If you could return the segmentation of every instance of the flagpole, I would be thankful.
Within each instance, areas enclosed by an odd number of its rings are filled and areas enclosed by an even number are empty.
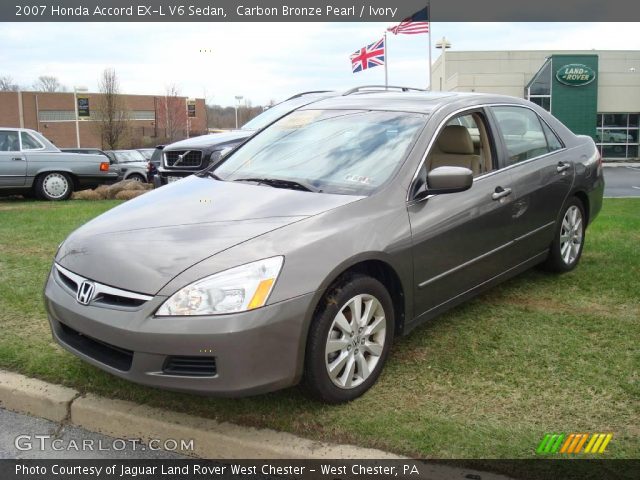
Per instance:
[[[384,64],[385,70],[385,90],[389,89],[388,88],[388,50],[387,37],[387,33],[385,30],[384,34],[384,38],[385,58]]]
[[[428,31],[428,71],[429,75],[428,86],[428,90],[431,91],[432,89],[432,50],[431,35],[432,25],[430,11],[430,2],[427,2],[427,11]]]

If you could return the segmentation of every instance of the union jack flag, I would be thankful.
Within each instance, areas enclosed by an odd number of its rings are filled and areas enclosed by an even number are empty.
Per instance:
[[[385,46],[384,37],[378,41],[359,49],[351,55],[352,68],[352,72],[355,73],[377,66],[384,65],[385,61]]]

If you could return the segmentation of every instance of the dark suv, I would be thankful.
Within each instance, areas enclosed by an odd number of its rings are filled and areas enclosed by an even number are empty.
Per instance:
[[[208,134],[179,141],[164,147],[161,164],[158,169],[158,174],[154,178],[154,183],[156,187],[175,181],[201,170],[218,161],[224,153],[234,148],[256,132],[296,109],[328,97],[339,95],[335,92],[325,91],[312,91],[298,94],[270,108],[245,124],[238,130],[221,133]]]

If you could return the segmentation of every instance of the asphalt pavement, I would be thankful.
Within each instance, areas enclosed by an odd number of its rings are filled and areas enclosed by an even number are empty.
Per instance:
[[[75,426],[63,425],[47,420],[26,415],[12,412],[0,408],[0,459],[116,459],[123,460],[146,459],[186,459],[190,457],[167,451],[151,449],[148,445],[128,440],[118,439],[92,432]]]
[[[605,188],[604,197],[640,197],[640,166],[604,166]]]

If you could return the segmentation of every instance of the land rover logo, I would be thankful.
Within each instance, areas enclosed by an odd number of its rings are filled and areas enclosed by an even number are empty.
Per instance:
[[[561,83],[570,86],[584,86],[594,81],[596,77],[596,74],[594,70],[588,66],[581,64],[569,64],[562,67],[557,71],[556,76],[557,80]]]
[[[77,292],[76,297],[78,303],[85,305],[89,304],[93,297],[95,286],[92,282],[84,280],[81,284]]]

